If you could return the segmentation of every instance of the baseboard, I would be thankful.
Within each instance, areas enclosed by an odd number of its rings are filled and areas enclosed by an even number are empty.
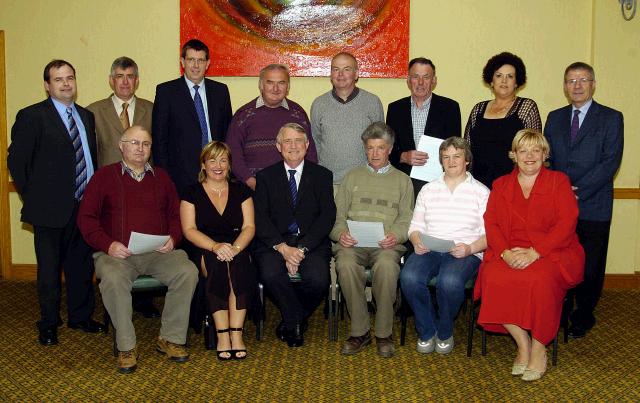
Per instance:
[[[604,289],[640,289],[640,272],[636,272],[632,274],[605,274]],[[37,265],[33,264],[13,264],[9,274],[5,280],[36,280]]]

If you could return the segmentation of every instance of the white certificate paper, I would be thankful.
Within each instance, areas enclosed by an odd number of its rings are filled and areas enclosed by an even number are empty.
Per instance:
[[[385,238],[383,223],[381,222],[364,222],[347,220],[349,231],[352,237],[357,240],[356,247],[379,247],[378,242]]]
[[[445,253],[455,246],[454,240],[445,240],[427,235],[421,233],[420,235],[423,245],[431,251]]]
[[[139,233],[132,231],[128,245],[128,249],[134,254],[139,254],[146,253],[154,251],[164,245],[169,239],[169,235],[154,235]]]
[[[429,158],[424,166],[413,166],[411,170],[410,177],[424,181],[430,182],[440,177],[443,172],[442,167],[439,161],[439,148],[443,140],[438,138],[422,135],[417,146],[417,151],[427,152]]]

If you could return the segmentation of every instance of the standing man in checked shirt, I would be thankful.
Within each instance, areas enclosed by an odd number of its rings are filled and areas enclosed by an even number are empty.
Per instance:
[[[52,60],[44,69],[44,87],[50,96],[45,100],[20,110],[13,125],[7,163],[17,190],[23,201],[21,220],[32,225],[34,230],[34,244],[37,261],[37,285],[41,316],[37,323],[39,331],[39,341],[43,346],[58,344],[57,327],[62,324],[59,314],[61,289],[60,266],[64,268],[67,293],[68,327],[91,333],[104,332],[105,326],[91,319],[95,304],[92,280],[93,270],[90,247],[84,241],[76,225],[78,207],[85,188],[95,169],[96,153],[96,142],[93,113],[75,104],[76,88],[75,68],[65,60]]]

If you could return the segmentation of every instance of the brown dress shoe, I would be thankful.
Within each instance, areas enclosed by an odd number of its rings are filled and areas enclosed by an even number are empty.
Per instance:
[[[378,355],[385,358],[389,358],[393,356],[395,352],[394,342],[393,341],[392,336],[389,336],[385,338],[376,337],[377,351]]]
[[[128,351],[118,351],[118,371],[121,373],[126,374],[134,372],[137,367],[137,363],[138,353],[136,348]]]
[[[156,349],[159,353],[166,354],[170,360],[181,363],[189,360],[189,354],[187,351],[185,346],[173,343],[165,340],[161,337],[158,337]]]
[[[356,337],[352,336],[347,339],[344,344],[341,353],[345,355],[352,355],[358,353],[371,343],[372,340],[369,331],[363,335]]]

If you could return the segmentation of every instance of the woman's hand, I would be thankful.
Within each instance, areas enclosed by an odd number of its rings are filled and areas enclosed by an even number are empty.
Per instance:
[[[468,256],[472,254],[472,250],[470,245],[463,243],[459,243],[449,250],[449,253],[453,256],[457,258],[463,258]]]
[[[212,248],[212,252],[216,254],[218,260],[223,261],[228,261],[226,262],[232,261],[235,256],[239,251],[232,245],[228,243],[216,243]]]
[[[418,255],[422,255],[429,252],[430,250],[424,246],[420,237],[420,233],[419,231],[415,231],[411,233],[409,238],[414,248],[414,252]]]
[[[526,248],[516,247],[503,252],[503,258],[510,267],[514,269],[524,269],[528,267],[533,262],[540,258],[539,253],[532,248]]]

